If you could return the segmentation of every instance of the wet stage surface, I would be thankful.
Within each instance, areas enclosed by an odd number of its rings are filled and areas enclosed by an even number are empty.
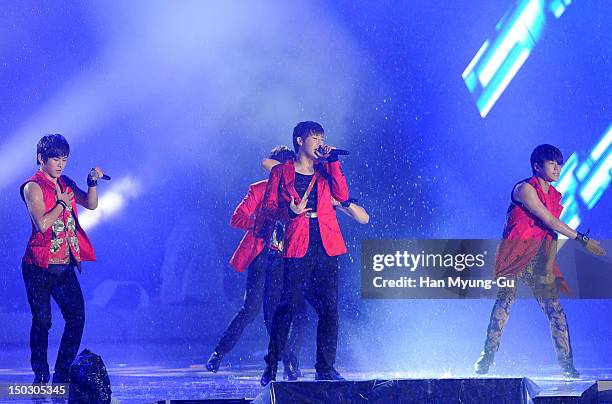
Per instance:
[[[117,363],[113,359],[105,360],[110,379],[114,400],[124,403],[151,403],[160,400],[178,399],[183,400],[238,398],[254,399],[264,389],[258,384],[263,368],[263,361],[251,360],[242,360],[237,363],[227,362],[222,365],[218,373],[208,372],[204,365],[206,358],[200,357],[190,363],[184,358],[177,357],[164,363],[146,364],[146,360],[139,361],[135,359]],[[582,373],[580,380],[570,380],[562,378],[557,368],[551,366],[550,368],[531,369],[524,374],[512,373],[506,369],[504,374],[492,372],[486,378],[528,377],[541,388],[538,396],[551,396],[580,394],[597,380],[612,380],[612,372],[608,369],[579,369]],[[362,370],[344,368],[340,365],[339,369],[346,380],[400,379],[472,378],[469,365],[464,371],[451,374],[449,372],[439,373],[432,371],[392,372],[370,372]],[[0,367],[0,383],[29,383],[33,379],[30,368],[19,366],[17,367]],[[0,403],[33,402],[41,403],[48,402],[62,403],[68,400],[27,400],[1,398]],[[314,381],[314,369],[308,367],[303,369],[306,381]],[[28,354],[21,349],[14,349],[15,357]],[[282,365],[279,365],[278,379],[282,380]]]

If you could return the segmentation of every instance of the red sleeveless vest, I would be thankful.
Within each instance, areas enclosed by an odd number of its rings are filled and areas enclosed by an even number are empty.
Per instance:
[[[551,242],[556,236],[555,232],[543,224],[539,219],[520,204],[512,201],[508,210],[503,235],[503,239],[498,248],[495,265],[495,276],[518,276],[536,255],[543,244],[547,255],[550,248]],[[542,188],[536,176],[525,181],[534,187],[540,200],[553,215],[558,219],[563,209],[561,202],[562,195],[551,184],[547,194]],[[555,259],[553,266],[553,273],[561,282],[561,290],[568,293],[569,288]]]
[[[52,254],[53,225],[51,226],[43,233],[39,232],[32,221],[32,233],[27,245],[23,260],[27,265],[34,265],[43,268],[48,268]],[[75,199],[72,202],[72,210],[74,217],[76,237],[78,244],[78,252],[72,256],[76,260],[79,270],[81,261],[95,261],[96,257],[92,245],[85,232],[80,225],[78,218],[77,208]],[[23,190],[26,184],[30,182],[35,182],[42,190],[45,207],[47,212],[54,208],[56,204],[56,191],[55,184],[46,177],[41,171],[37,171],[32,177],[21,185],[20,189],[21,197],[25,200]],[[74,182],[65,176],[61,176],[58,181],[62,189],[72,191],[71,185]]]

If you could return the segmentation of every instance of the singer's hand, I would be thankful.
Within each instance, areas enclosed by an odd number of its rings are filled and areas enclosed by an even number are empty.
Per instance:
[[[601,256],[606,255],[606,251],[600,246],[600,242],[596,240],[591,238],[592,239],[589,239],[585,247],[588,250],[595,255]]]
[[[92,168],[89,174],[89,176],[92,180],[96,181],[102,178],[104,174],[102,170],[98,167],[94,167],[96,168]]]
[[[73,192],[61,192],[61,190],[57,189],[56,191],[56,195],[57,199],[62,201],[67,204],[67,206],[71,207],[72,205],[72,200],[73,200],[75,196]]]
[[[332,196],[331,198],[332,202],[332,206],[335,207],[337,207],[341,205],[342,204],[338,201]]]
[[[320,145],[315,151],[316,156],[321,159],[327,159],[330,155],[332,150],[336,148],[334,146],[326,145]]]
[[[555,274],[547,274],[547,275],[539,277],[539,283],[543,285],[551,285],[555,282],[556,278],[554,275]]]
[[[298,215],[312,210],[312,208],[306,208],[307,201],[308,199],[307,198],[303,198],[300,203],[296,205],[293,197],[291,198],[290,207],[291,211],[295,214]]]
[[[553,270],[552,264],[547,263],[545,266],[545,275],[541,277],[541,283],[548,285],[549,285],[555,282],[556,278],[556,277]]]

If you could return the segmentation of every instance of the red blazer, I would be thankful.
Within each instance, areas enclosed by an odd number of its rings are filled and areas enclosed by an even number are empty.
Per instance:
[[[246,231],[237,248],[230,259],[230,265],[238,272],[243,272],[264,248],[267,239],[261,238],[256,238],[253,231],[255,222],[254,218],[259,213],[265,192],[266,188],[267,180],[263,180],[252,184],[249,187],[248,193],[235,209],[230,220],[230,225]]]
[[[300,258],[305,256],[309,242],[309,218],[302,214],[294,218],[289,217],[289,205],[292,196],[297,204],[301,202],[301,196],[295,191],[295,169],[293,160],[273,167],[269,178],[262,206],[262,210],[265,215],[286,222],[283,256],[287,258]],[[316,182],[317,190],[317,210],[318,220],[323,246],[329,256],[337,256],[347,252],[346,246],[339,227],[335,211],[332,205],[331,196],[341,202],[348,199],[349,193],[346,179],[342,172],[339,161],[331,162],[316,163],[315,168],[320,174]]]

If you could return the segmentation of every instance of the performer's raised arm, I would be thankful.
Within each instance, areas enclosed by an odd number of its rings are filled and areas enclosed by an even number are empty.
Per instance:
[[[343,173],[337,155],[332,154],[331,152],[335,147],[327,145],[322,145],[314,151],[318,157],[326,160],[325,168],[330,186],[330,190],[333,197],[340,202],[346,201],[349,197],[349,192],[346,178]]]

